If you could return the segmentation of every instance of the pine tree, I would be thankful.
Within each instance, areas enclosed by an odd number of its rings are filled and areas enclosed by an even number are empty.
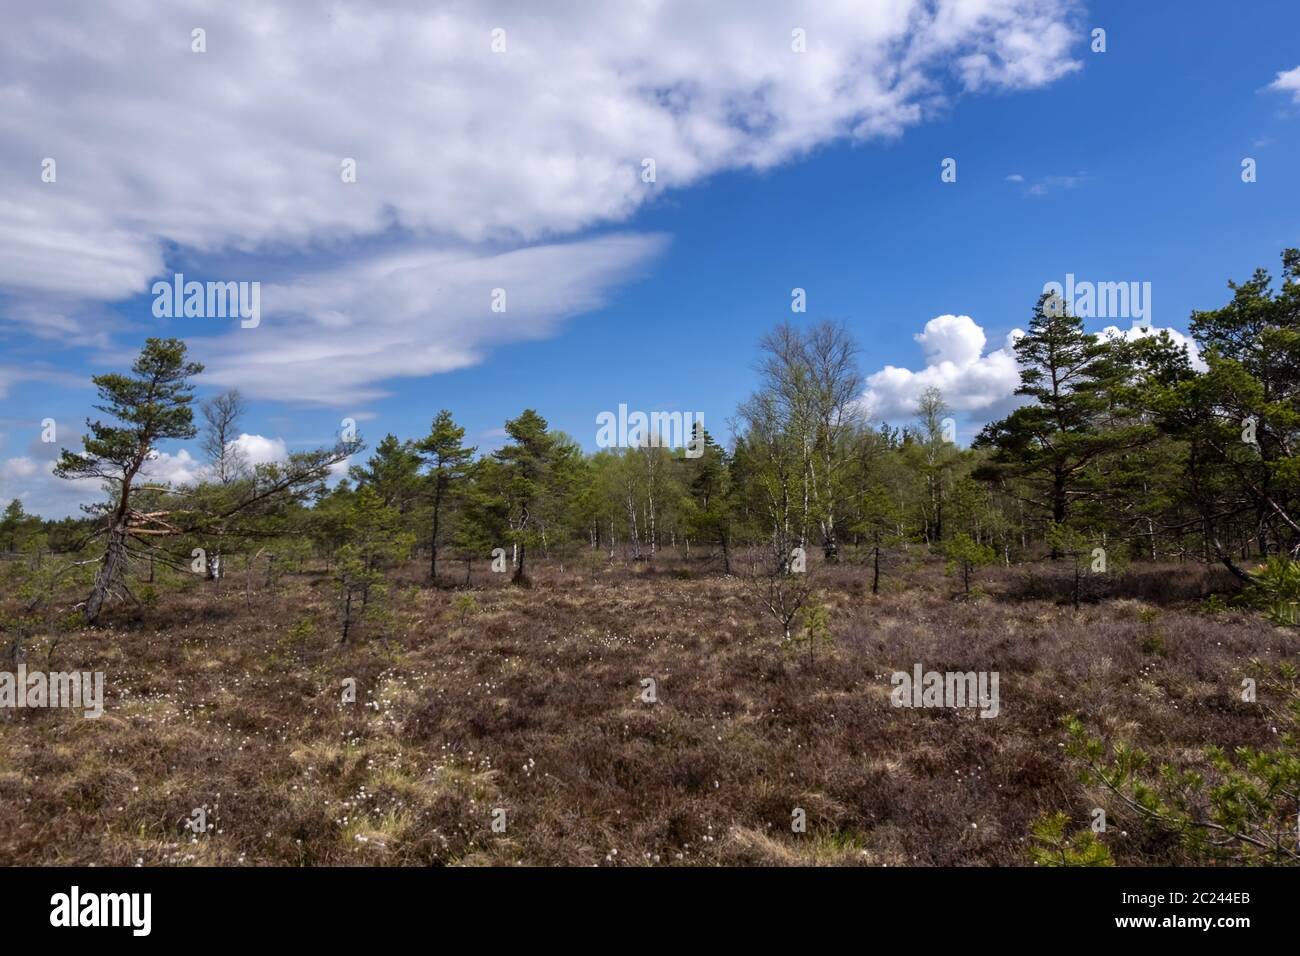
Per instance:
[[[989,565],[997,558],[991,547],[976,542],[966,532],[959,532],[950,538],[944,547],[948,560],[947,570],[950,575],[960,575],[963,585],[963,592],[969,595],[972,576],[977,568]]]
[[[505,426],[511,442],[493,454],[505,468],[505,493],[512,539],[518,551],[512,583],[527,584],[526,559],[528,545],[534,538],[547,489],[554,444],[546,420],[530,408],[516,418],[508,421]]]
[[[435,583],[437,576],[437,561],[441,530],[440,525],[445,499],[465,477],[467,468],[477,448],[463,446],[465,430],[455,424],[450,411],[444,409],[439,412],[432,424],[428,435],[414,445],[429,469],[427,473],[432,507],[430,538],[430,581]]]
[[[452,543],[459,558],[465,562],[465,585],[471,582],[472,563],[475,558],[487,558],[495,548],[505,544],[509,535],[509,526],[505,500],[505,469],[494,457],[484,457],[470,465],[461,494],[452,534]]]
[[[23,529],[32,518],[26,513],[20,500],[15,498],[8,505],[0,518],[0,547],[10,552],[16,552],[20,550],[20,544]]]
[[[732,573],[731,557],[733,489],[729,458],[725,450],[721,448],[701,423],[696,423],[692,440],[700,442],[702,451],[698,459],[688,460],[689,472],[687,528],[689,532],[718,547],[722,553],[724,573]]]
[[[119,426],[87,420],[90,435],[83,438],[84,454],[63,450],[54,474],[66,479],[98,478],[108,483],[114,500],[107,508],[101,533],[107,540],[92,590],[84,605],[86,623],[95,623],[109,594],[126,586],[122,582],[130,538],[159,532],[150,516],[132,509],[132,489],[143,467],[163,440],[189,438],[196,434],[192,411],[193,391],[190,379],[202,371],[203,365],[186,361],[186,346],[180,339],[148,338],[129,375],[111,373],[93,377],[102,404],[95,407],[119,420]]]
[[[1141,429],[1107,429],[1104,419],[1119,375],[1109,343],[1084,331],[1082,320],[1070,314],[1057,299],[1045,293],[1038,301],[1028,332],[1014,343],[1022,378],[1016,394],[1032,400],[1002,420],[985,426],[974,446],[993,449],[992,459],[977,471],[977,477],[994,480],[1017,478],[1027,484],[1031,493],[1023,498],[1027,504],[1046,510],[1048,520],[1061,525],[1069,519],[1075,501],[1094,492],[1087,467],[1101,456],[1146,439]]]
[[[416,446],[410,442],[402,442],[394,435],[388,434],[375,446],[375,450],[364,466],[353,466],[348,472],[358,487],[368,487],[374,490],[385,506],[395,508],[399,513],[406,514],[419,496],[421,459]]]
[[[385,502],[371,486],[362,486],[352,493],[342,514],[344,544],[338,551],[335,579],[339,587],[341,643],[347,643],[359,622],[381,620],[384,616],[383,600],[386,595],[383,568],[405,559],[414,543],[414,536],[401,530],[401,514]]]
[[[1180,427],[1181,436],[1191,443],[1201,483],[1219,487],[1223,494],[1206,513],[1207,535],[1216,521],[1214,514],[1249,509],[1257,529],[1259,553],[1292,551],[1300,542],[1300,469],[1296,436],[1300,431],[1300,250],[1288,249],[1283,254],[1283,283],[1275,293],[1271,276],[1261,268],[1245,284],[1230,283],[1234,300],[1219,310],[1192,313],[1190,329],[1202,350],[1208,371],[1179,384],[1164,406]],[[1222,560],[1228,551],[1215,537],[1214,547]]]
[[[132,596],[125,583],[126,562],[143,553],[174,565],[179,559],[160,550],[161,541],[201,542],[251,538],[290,532],[285,517],[320,489],[335,467],[362,448],[358,439],[341,440],[332,447],[291,453],[285,461],[262,463],[229,484],[201,482],[181,488],[146,484],[141,479],[148,461],[155,457],[163,440],[194,438],[192,378],[203,370],[200,364],[186,361],[186,346],[180,340],[149,338],[128,375],[108,374],[94,377],[102,403],[96,407],[117,419],[119,425],[88,420],[89,435],[83,438],[84,453],[63,450],[54,474],[69,480],[101,479],[107,484],[110,502],[87,509],[101,520],[95,536],[105,540],[93,587],[82,609],[87,623],[95,623],[110,595]]]

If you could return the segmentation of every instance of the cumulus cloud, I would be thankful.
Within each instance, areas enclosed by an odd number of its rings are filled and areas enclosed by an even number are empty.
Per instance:
[[[196,458],[184,447],[174,453],[158,452],[143,467],[140,474],[145,483],[152,485],[179,485],[193,483],[206,475],[206,466],[202,461]]]
[[[0,460],[0,500],[7,501],[16,498],[22,501],[26,510],[47,518],[55,518],[79,513],[81,504],[106,500],[102,482],[96,479],[62,479],[53,474],[60,448],[81,449],[80,435],[74,439],[52,444],[33,443],[26,454]],[[141,470],[141,482],[152,485],[181,484],[195,481],[204,474],[205,466],[186,449],[182,448],[174,452],[161,452]]]
[[[0,459],[0,503],[18,499],[29,513],[55,518],[79,513],[81,504],[104,498],[99,480],[91,479],[66,480],[55,477],[53,469],[58,459],[61,447],[81,448],[80,435],[74,435],[58,443],[45,443],[33,438],[22,454]]]
[[[1279,71],[1274,81],[1266,88],[1271,91],[1292,94],[1294,103],[1300,104],[1300,66],[1297,67],[1288,71]]]
[[[288,457],[288,450],[285,442],[278,438],[270,439],[260,435],[252,435],[243,433],[231,443],[244,461],[253,466],[286,461]]]
[[[280,438],[272,438],[244,433],[231,443],[242,457],[242,461],[249,466],[285,462],[289,459],[290,453],[286,442]],[[347,475],[353,459],[350,457],[330,466],[327,483],[332,484]]]
[[[100,481],[92,479],[67,480],[55,477],[54,470],[61,448],[81,449],[81,435],[73,435],[53,444],[34,439],[21,455],[0,459],[0,504],[17,497],[28,511],[47,517],[59,517],[78,513],[80,504],[104,500],[105,496]],[[180,447],[172,451],[161,451],[145,464],[140,476],[142,484],[178,486],[212,478],[210,467],[187,448]],[[282,438],[243,433],[232,443],[241,451],[250,465],[286,461],[289,456],[288,446]],[[333,468],[333,478],[346,475],[348,461]]]
[[[932,318],[914,338],[921,346],[927,365],[918,371],[888,365],[868,377],[862,404],[872,417],[890,419],[909,417],[917,412],[917,401],[926,389],[932,387],[940,389],[948,405],[958,412],[989,412],[1007,404],[1019,382],[1019,372],[1013,347],[1014,340],[1024,333],[1018,329],[1012,331],[1001,348],[985,353],[987,338],[983,329],[970,316],[946,314]]]
[[[861,402],[865,411],[873,418],[896,420],[916,415],[919,398],[927,388],[939,388],[949,407],[974,419],[990,420],[1008,412],[1018,401],[1014,393],[1020,382],[1019,368],[1013,344],[1025,333],[1013,328],[999,349],[986,352],[987,338],[983,328],[969,316],[947,314],[931,319],[913,339],[921,345],[927,365],[916,371],[889,365],[869,376]],[[1207,368],[1193,339],[1173,328],[1137,327],[1123,330],[1111,325],[1096,334],[1101,338],[1134,340],[1167,331],[1174,343],[1186,349],[1193,367],[1203,371]]]
[[[1194,339],[1175,329],[1144,326],[1136,326],[1122,330],[1115,326],[1108,326],[1099,333],[1100,337],[1106,339],[1122,339],[1131,341],[1159,334],[1163,332],[1167,333],[1176,346],[1183,348],[1187,352],[1191,366],[1199,371],[1206,371],[1208,367],[1200,355],[1197,344]]]
[[[142,468],[142,475],[149,484],[176,486],[215,479],[210,464],[193,456],[187,448],[182,447],[174,452],[159,452]],[[257,434],[241,433],[239,437],[229,443],[241,455],[244,462],[251,466],[286,461],[289,456],[286,442],[280,438],[270,438]]]

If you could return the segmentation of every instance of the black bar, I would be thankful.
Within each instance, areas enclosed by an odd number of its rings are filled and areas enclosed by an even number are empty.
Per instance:
[[[247,868],[118,869],[58,868],[0,870],[6,942],[80,934],[83,939],[217,943],[255,938],[297,944],[377,943],[391,933],[435,930],[450,946],[449,932],[462,931],[495,941],[517,933],[533,940],[595,938],[659,947],[667,938],[694,939],[683,927],[697,927],[713,938],[762,942],[774,932],[822,927],[937,945],[1031,937],[1041,931],[1072,940],[1151,935],[1185,941],[1193,936],[1229,945],[1244,932],[1292,933],[1297,895],[1294,874],[1281,869],[864,869],[631,869],[309,869]],[[83,903],[89,894],[150,893],[148,937],[136,937],[131,927],[52,927],[53,897],[75,886]],[[1123,920],[1152,920],[1150,925],[1120,924]]]

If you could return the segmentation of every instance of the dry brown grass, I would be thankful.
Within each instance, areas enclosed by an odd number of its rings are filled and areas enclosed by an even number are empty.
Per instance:
[[[663,557],[652,566],[539,565],[530,591],[508,587],[501,576],[477,574],[472,591],[421,588],[416,564],[396,577],[388,628],[340,648],[324,574],[288,576],[274,593],[253,593],[250,607],[233,581],[166,592],[143,614],[118,609],[102,628],[29,641],[28,669],[105,671],[108,701],[101,720],[62,711],[0,711],[0,862],[11,864],[177,865],[684,864],[1024,864],[1029,823],[1045,810],[1067,809],[1082,826],[1094,801],[1063,754],[1062,714],[1077,713],[1093,728],[1193,762],[1204,744],[1265,744],[1274,737],[1262,708],[1240,702],[1237,691],[1250,659],[1295,658],[1297,637],[1245,612],[1206,614],[1194,600],[1218,584],[1213,572],[1187,566],[1131,570],[1106,599],[1074,611],[1038,579],[1012,568],[982,574],[983,595],[959,601],[937,564],[913,561],[900,566],[877,598],[864,567],[813,568],[830,613],[833,644],[808,657],[782,647],[739,581]],[[920,662],[929,670],[999,670],[1002,714],[891,708],[889,674]],[[1114,821],[1106,841],[1119,864],[1174,862],[1176,849]],[[183,827],[194,808],[206,806],[214,830],[197,837]],[[463,627],[453,601],[466,592],[478,601]],[[657,680],[658,704],[637,700],[644,677]],[[341,682],[356,679],[358,703],[341,704]],[[807,833],[790,832],[794,807],[807,813]],[[505,809],[506,832],[492,832],[493,809]]]

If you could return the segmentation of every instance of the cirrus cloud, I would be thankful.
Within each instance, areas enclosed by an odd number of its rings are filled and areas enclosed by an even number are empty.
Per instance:
[[[611,235],[569,243],[553,243],[494,253],[463,247],[418,247],[372,255],[361,260],[265,286],[262,291],[263,320],[258,329],[237,329],[221,337],[192,340],[192,350],[206,364],[205,379],[214,384],[238,388],[248,396],[336,408],[382,398],[387,394],[376,381],[446,372],[477,364],[492,346],[543,338],[553,333],[564,318],[599,307],[616,286],[642,272],[667,244],[662,235]],[[502,290],[504,311],[493,311],[494,290]]]

